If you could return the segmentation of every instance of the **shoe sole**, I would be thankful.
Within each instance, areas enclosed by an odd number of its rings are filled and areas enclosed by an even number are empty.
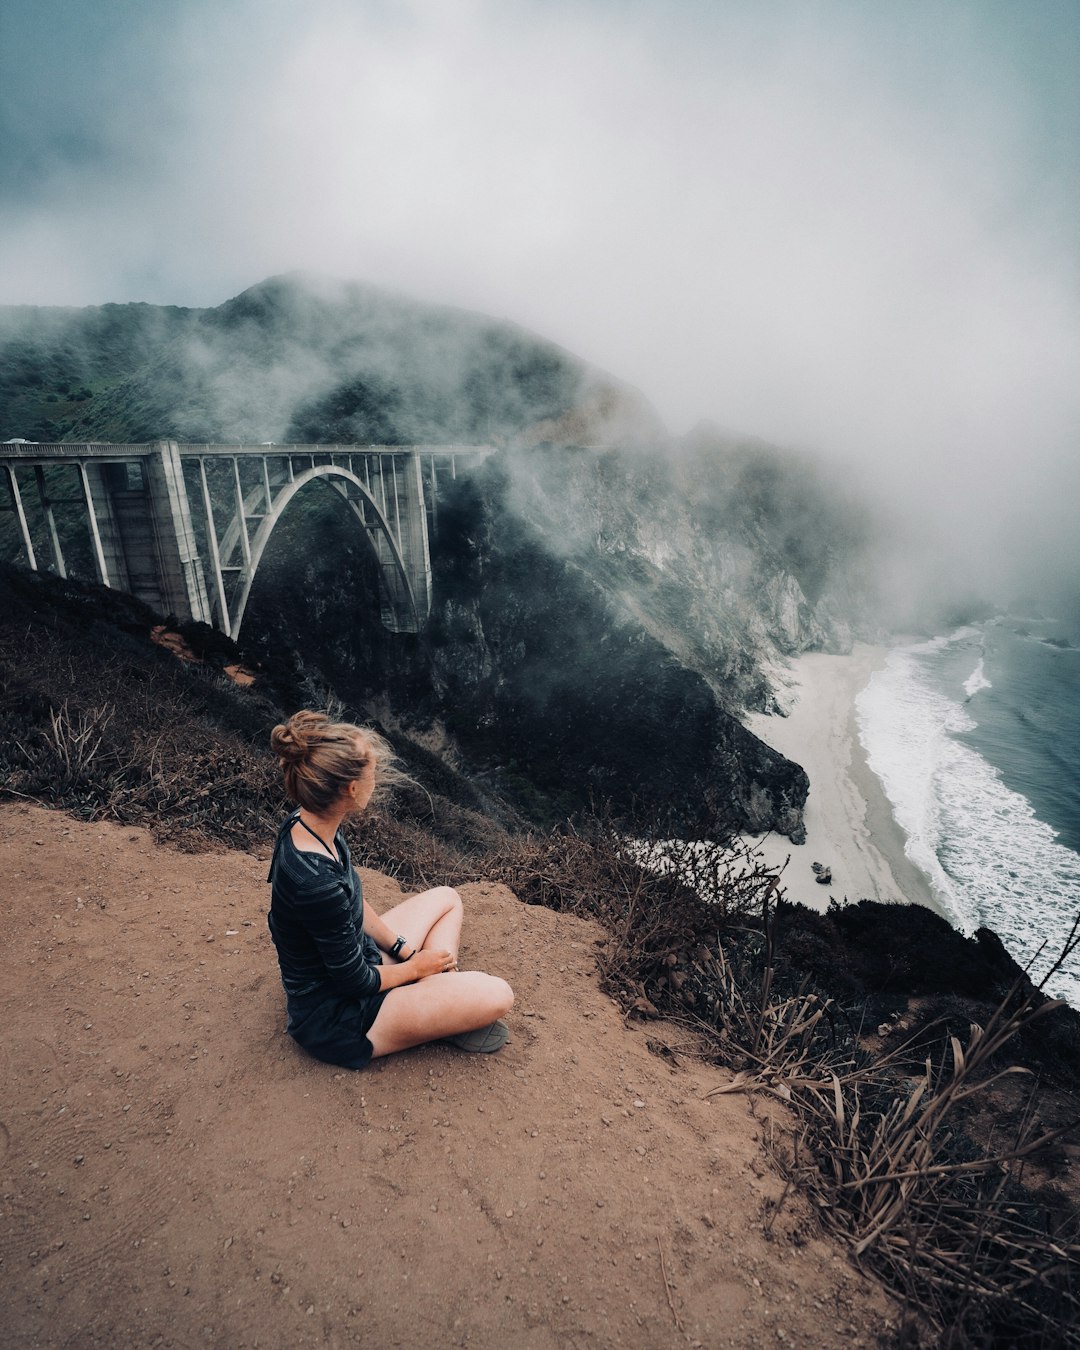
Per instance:
[[[507,1026],[500,1019],[488,1026],[447,1038],[445,1042],[462,1050],[473,1053],[492,1053],[502,1048],[510,1038]]]

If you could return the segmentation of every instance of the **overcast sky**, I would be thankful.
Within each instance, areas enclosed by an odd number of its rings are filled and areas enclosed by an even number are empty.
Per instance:
[[[212,306],[273,273],[303,267],[513,318],[640,387],[676,433],[701,420],[858,461],[891,496],[955,518],[959,537],[998,559],[1042,539],[1055,567],[1078,567],[1076,518],[1080,466],[1080,0],[337,0],[3,0],[0,17],[0,303],[83,304],[127,300]]]

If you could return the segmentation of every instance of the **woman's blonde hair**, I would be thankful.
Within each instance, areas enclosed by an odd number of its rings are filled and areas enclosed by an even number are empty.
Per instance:
[[[332,721],[326,713],[303,709],[292,715],[285,723],[275,726],[271,734],[271,747],[282,767],[286,793],[300,806],[315,813],[325,811],[340,799],[350,782],[360,778],[373,758],[378,765],[377,790],[405,778],[396,768],[396,757],[387,741],[373,730],[348,723]]]

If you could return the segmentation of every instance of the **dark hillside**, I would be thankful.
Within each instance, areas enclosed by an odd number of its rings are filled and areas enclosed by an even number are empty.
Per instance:
[[[416,302],[369,286],[291,275],[268,280],[213,309],[189,310],[143,305],[111,305],[80,310],[0,308],[0,394],[0,439],[141,441],[166,437],[189,441],[410,443],[498,441],[567,415],[586,403],[659,436],[663,430],[642,399],[550,343],[510,325],[454,309]],[[603,417],[594,416],[593,438],[604,439]]]
[[[286,807],[277,767],[267,747],[270,728],[298,706],[335,706],[337,696],[317,669],[299,670],[288,660],[261,671],[253,687],[240,687],[224,670],[241,656],[230,640],[200,625],[178,625],[195,659],[183,660],[151,639],[162,618],[135,599],[114,592],[0,564],[0,794],[60,806],[86,819],[104,818],[147,825],[162,837],[198,847],[219,842],[242,848],[260,848]],[[471,872],[470,856],[492,849],[506,837],[482,798],[459,773],[393,727],[381,726],[418,785],[402,789],[392,817],[376,811],[366,820],[358,842],[359,858],[416,884],[429,868]],[[379,724],[368,707],[353,707],[348,715]]]

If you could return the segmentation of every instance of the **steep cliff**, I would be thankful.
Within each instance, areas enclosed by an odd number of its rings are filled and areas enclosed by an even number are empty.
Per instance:
[[[612,600],[682,662],[700,674],[727,708],[769,710],[774,701],[765,668],[780,657],[810,649],[848,651],[854,628],[870,629],[871,598],[853,579],[865,574],[866,513],[809,461],[768,446],[735,442],[701,432],[685,441],[650,447],[586,450],[558,445],[510,452],[503,458],[509,481],[505,508],[534,527],[550,552],[583,568]]]
[[[628,819],[666,819],[672,828],[694,835],[751,826],[801,837],[806,775],[744,730],[736,714],[742,690],[768,691],[751,652],[703,640],[679,608],[688,604],[687,585],[656,570],[647,573],[631,556],[555,546],[558,521],[540,518],[522,499],[522,459],[507,451],[461,479],[441,501],[433,550],[435,608],[421,637],[389,634],[377,623],[377,581],[349,519],[327,493],[310,496],[303,510],[279,527],[253,591],[241,641],[255,659],[269,660],[283,643],[309,678],[314,670],[346,699],[384,708],[407,726],[432,725],[475,774],[532,819],[551,820],[594,802],[607,802]],[[582,461],[603,467],[606,457],[580,451]],[[717,654],[727,661],[727,672],[709,664]],[[524,460],[544,460],[548,452],[535,449]],[[322,549],[309,547],[313,531]]]

